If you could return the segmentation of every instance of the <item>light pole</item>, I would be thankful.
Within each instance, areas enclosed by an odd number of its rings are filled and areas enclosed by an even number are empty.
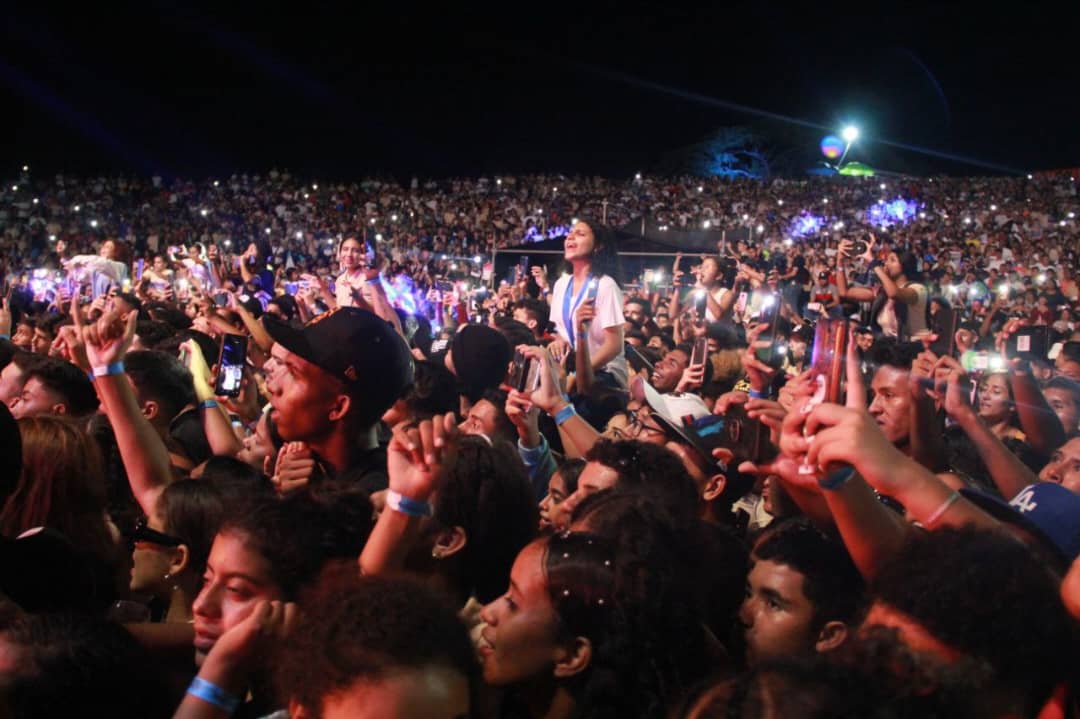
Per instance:
[[[859,129],[853,125],[848,125],[843,128],[841,136],[845,143],[845,147],[841,157],[837,165],[837,171],[841,168],[851,146],[859,137]]]

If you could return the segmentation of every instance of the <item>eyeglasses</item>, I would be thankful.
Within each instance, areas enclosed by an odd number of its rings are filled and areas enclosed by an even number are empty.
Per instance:
[[[147,519],[141,518],[136,523],[134,527],[128,536],[128,542],[132,549],[137,542],[145,542],[168,547],[175,547],[187,543],[183,540],[147,527]]]
[[[612,429],[613,434],[619,439],[633,439],[639,437],[645,432],[652,433],[653,436],[658,435],[665,436],[666,433],[664,429],[654,424],[646,424],[647,416],[644,419],[640,413],[642,410],[628,410],[624,412],[629,421],[625,427],[621,428],[616,427]]]

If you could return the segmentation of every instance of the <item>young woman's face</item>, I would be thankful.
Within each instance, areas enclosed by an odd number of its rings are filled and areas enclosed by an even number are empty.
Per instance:
[[[1007,418],[1011,409],[1011,403],[1008,390],[1007,381],[1003,375],[995,374],[987,377],[980,387],[979,404],[979,416],[986,420],[993,421],[1001,421]]]
[[[576,259],[584,259],[590,257],[595,247],[595,236],[591,227],[585,223],[580,221],[574,224],[564,242],[564,258],[569,261]]]
[[[271,454],[273,447],[268,428],[268,416],[264,412],[256,426],[256,431],[242,441],[242,450],[235,456],[240,460],[261,471],[262,471],[265,458]]]
[[[556,471],[551,477],[548,484],[548,493],[539,504],[540,514],[540,523],[541,531],[552,528],[561,529],[569,527],[569,518],[560,508],[563,501],[569,494],[560,472]]]
[[[338,261],[342,269],[347,270],[362,268],[366,259],[364,249],[360,242],[352,237],[343,241],[339,248],[338,255]]]
[[[170,569],[179,550],[174,547],[166,546],[147,541],[136,541],[132,552],[133,564],[131,572],[130,589],[136,592],[148,592],[160,597],[167,597],[171,584]],[[157,512],[153,511],[147,518],[146,527],[168,535],[166,525]]]
[[[480,616],[488,626],[483,630],[479,648],[484,680],[490,686],[507,686],[550,675],[556,663],[566,650],[557,640],[558,620],[549,596],[543,564],[547,542],[541,540],[532,543],[521,550],[511,570],[509,590],[506,594],[485,606]]]
[[[719,273],[719,265],[715,258],[709,257],[702,261],[700,268],[700,280],[702,284],[707,285],[715,281]]]
[[[889,277],[894,279],[902,275],[903,271],[899,256],[896,253],[892,252],[888,254],[885,265],[886,271]]]
[[[102,244],[99,250],[99,255],[104,258],[109,259],[115,259],[116,249],[115,243],[111,240],[108,240]]]
[[[196,664],[200,665],[220,637],[248,617],[260,600],[277,600],[282,598],[282,591],[272,578],[269,561],[248,546],[243,535],[231,531],[219,532],[214,540],[208,560],[202,589],[193,604],[195,637],[194,641]]]

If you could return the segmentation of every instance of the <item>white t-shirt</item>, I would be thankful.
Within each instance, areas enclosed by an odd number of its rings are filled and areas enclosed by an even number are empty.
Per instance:
[[[335,279],[335,295],[338,307],[349,307],[357,305],[353,296],[353,292],[359,293],[366,281],[366,277],[362,272],[354,277],[350,277],[348,271],[345,271]]]
[[[622,309],[623,301],[621,290],[612,278],[605,275],[600,278],[597,291],[596,306],[596,316],[590,326],[588,336],[590,355],[594,357],[604,343],[605,329],[624,325],[625,320]],[[581,292],[580,286],[574,288],[570,301],[570,327],[566,326],[563,315],[565,296],[573,276],[564,276],[555,282],[552,292],[550,318],[559,336],[572,344],[574,314],[577,308],[579,294],[583,302],[585,294]],[[618,354],[603,368],[612,374],[621,386],[627,387],[628,377],[624,349],[621,345]]]
[[[926,312],[928,297],[928,292],[925,286],[919,283],[909,283],[906,287],[916,290],[918,300],[913,304],[907,305],[906,324],[906,334],[908,338],[928,329],[926,321]],[[894,304],[897,300],[890,300],[885,303],[880,312],[877,319],[883,333],[889,336],[898,336],[900,329],[897,325]]]

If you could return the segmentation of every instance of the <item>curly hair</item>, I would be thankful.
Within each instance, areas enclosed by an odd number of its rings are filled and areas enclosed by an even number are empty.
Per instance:
[[[871,586],[871,599],[907,615],[939,640],[976,659],[984,661],[993,669],[992,685],[1009,687],[1024,700],[1025,715],[1034,715],[1056,685],[1067,678],[1077,647],[1076,627],[1064,610],[1058,590],[1059,579],[1023,544],[1008,536],[971,527],[946,529],[914,536],[894,559],[878,573]]]
[[[458,452],[435,499],[434,519],[438,528],[462,527],[468,540],[457,556],[458,568],[457,585],[463,597],[473,595],[486,604],[502,593],[508,584],[511,567],[519,551],[534,538],[538,524],[538,510],[531,486],[515,449],[508,442],[496,441],[490,443],[481,437],[464,437],[459,444]]]
[[[272,581],[282,590],[283,600],[294,601],[303,589],[312,584],[327,561],[339,559],[356,560],[363,548],[371,527],[371,505],[347,500],[335,501],[332,491],[316,499],[303,491],[281,499],[258,497],[250,503],[234,508],[234,512],[221,525],[217,535],[228,534],[238,537],[250,550],[267,560]]]
[[[752,550],[752,558],[756,561],[767,560],[790,567],[803,576],[802,591],[813,607],[813,629],[818,630],[829,621],[841,621],[850,625],[859,622],[865,602],[865,584],[843,544],[814,526],[807,518],[800,517],[782,521],[768,528],[757,540]]]
[[[303,598],[299,625],[289,641],[281,644],[277,653],[275,684],[283,704],[296,702],[315,716],[320,716],[326,697],[349,690],[355,683],[376,681],[403,670],[421,670],[433,667],[447,668],[462,675],[474,691],[480,679],[475,654],[466,629],[456,612],[437,591],[415,580],[377,576],[358,576],[354,567],[342,567],[337,571],[328,571]]]
[[[677,456],[665,447],[635,440],[613,441],[601,438],[586,454],[585,459],[589,462],[596,462],[615,470],[618,476],[616,486],[620,488],[646,488],[651,495],[674,516],[682,520],[697,518],[701,509],[701,498],[694,482]]]
[[[684,602],[675,568],[679,563],[670,545],[665,553],[661,535],[638,536],[629,547],[622,542],[628,537],[608,538],[594,533],[568,533],[554,535],[545,542],[543,563],[549,596],[557,616],[559,630],[565,640],[579,635],[590,639],[592,650],[588,668],[566,681],[566,687],[581,708],[583,717],[599,718],[633,716],[663,717],[671,700],[700,676],[687,674],[687,666],[704,667],[699,651],[704,637],[700,622],[678,608]]]

